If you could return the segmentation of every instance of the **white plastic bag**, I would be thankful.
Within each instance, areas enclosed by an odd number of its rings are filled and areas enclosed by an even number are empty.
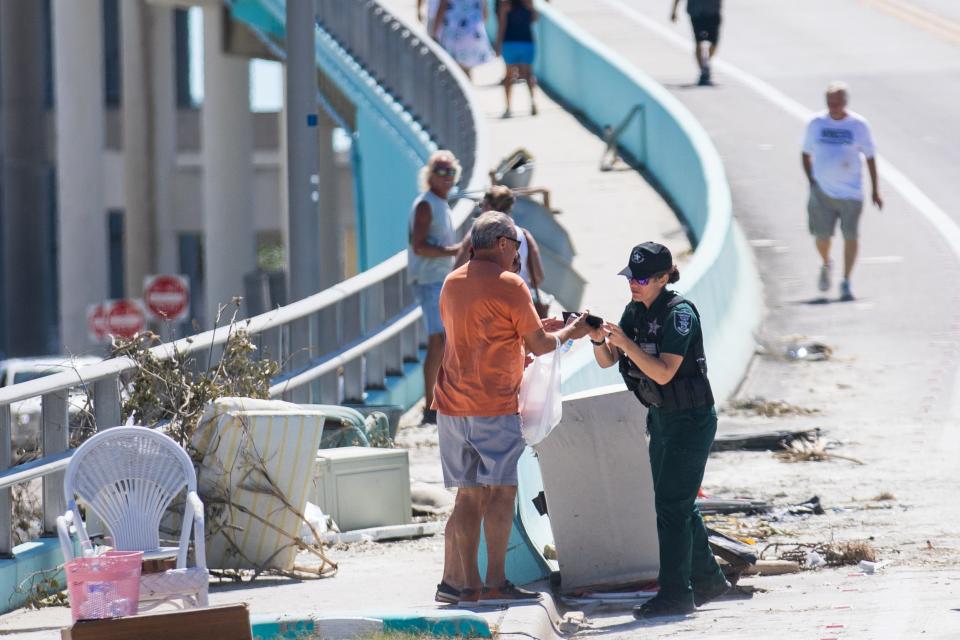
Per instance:
[[[554,351],[535,358],[524,372],[519,394],[519,404],[524,440],[532,447],[542,441],[561,420],[562,410],[560,363],[561,354],[559,340],[557,340],[557,347]]]

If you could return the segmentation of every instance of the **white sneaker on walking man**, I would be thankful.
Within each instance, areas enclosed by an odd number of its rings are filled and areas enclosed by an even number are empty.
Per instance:
[[[808,123],[803,144],[802,161],[804,171],[810,184],[808,207],[808,224],[822,261],[818,282],[819,291],[827,291],[831,285],[830,246],[838,220],[844,240],[844,271],[840,288],[841,300],[853,300],[850,278],[858,251],[858,228],[863,202],[861,155],[865,157],[871,181],[873,203],[881,210],[883,205],[879,190],[874,144],[870,128],[865,118],[847,109],[849,90],[845,83],[833,82],[827,87],[826,98],[827,110],[814,116]]]

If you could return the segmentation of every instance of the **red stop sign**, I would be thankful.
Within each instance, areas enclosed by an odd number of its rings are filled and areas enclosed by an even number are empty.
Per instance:
[[[145,314],[140,304],[136,300],[125,299],[115,301],[110,305],[106,315],[107,330],[111,334],[119,337],[130,338],[144,329],[146,321]]]
[[[107,324],[107,305],[110,303],[101,303],[88,306],[87,311],[87,316],[88,334],[92,342],[103,342],[107,336],[108,331]]]
[[[165,320],[178,321],[186,319],[189,310],[190,294],[188,280],[182,276],[174,275],[156,275],[145,278],[144,287],[144,301],[147,312],[152,320],[161,321]]]

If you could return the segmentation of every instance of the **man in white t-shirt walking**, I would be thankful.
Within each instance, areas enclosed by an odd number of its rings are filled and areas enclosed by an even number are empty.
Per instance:
[[[831,266],[830,253],[831,241],[838,219],[844,240],[844,273],[840,288],[841,300],[854,300],[850,284],[850,277],[858,251],[858,225],[863,203],[861,155],[865,157],[871,181],[873,203],[882,210],[883,202],[879,192],[874,143],[868,123],[863,117],[847,109],[849,91],[846,83],[834,82],[827,87],[826,96],[827,110],[814,116],[807,125],[802,154],[803,169],[810,184],[808,207],[808,223],[822,261],[818,284],[820,291],[827,291],[831,285]]]

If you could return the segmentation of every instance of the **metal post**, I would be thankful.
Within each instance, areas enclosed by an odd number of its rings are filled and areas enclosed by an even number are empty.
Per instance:
[[[422,324],[418,321],[413,323],[401,333],[401,349],[404,362],[419,362],[418,343],[418,327]],[[401,271],[400,275],[401,281],[401,307],[405,308],[414,301],[410,287],[406,280],[406,271]]]
[[[341,337],[344,345],[355,341],[361,337],[364,324],[362,320],[360,294],[355,294],[345,299],[339,306],[339,322],[341,329]],[[344,365],[344,372],[343,393],[345,402],[360,403],[363,399],[364,383],[362,363],[362,359],[358,358]]]
[[[402,274],[397,274],[386,279],[383,284],[384,290],[384,307],[386,319],[395,318],[403,308],[401,303],[402,295]],[[386,375],[403,375],[403,359],[402,336],[395,336],[384,345],[384,366]]]
[[[68,389],[61,389],[42,396],[41,406],[42,440],[43,455],[46,457],[67,451],[69,443]],[[45,535],[56,535],[56,518],[65,512],[66,506],[64,499],[63,485],[64,473],[60,471],[43,477],[43,530]]]
[[[122,425],[120,388],[119,387],[119,376],[113,376],[93,382],[93,391],[94,413],[97,431]],[[90,510],[87,514],[86,525],[88,533],[106,533],[107,528],[102,519]]]
[[[337,319],[339,303],[319,311],[318,321],[320,332],[318,337],[319,355],[323,356],[335,351],[340,343],[340,334]],[[339,379],[336,371],[321,377],[319,381],[319,402],[326,404],[336,404],[339,400]]]
[[[7,488],[0,490],[0,558],[12,558],[12,506],[11,489]],[[0,408],[0,471],[5,471],[10,468],[12,461],[11,449],[12,445],[12,416],[10,406],[5,405]]]
[[[384,283],[380,281],[371,285],[364,291],[364,335],[369,335],[384,323],[386,319],[384,304]],[[365,388],[385,389],[385,357],[384,346],[380,345],[368,350],[365,356]]]
[[[94,382],[93,387],[94,414],[96,422],[97,431],[122,425],[121,408],[121,400],[119,390],[119,381],[117,377],[111,377]]]
[[[319,190],[323,197],[319,205],[319,219],[317,244],[320,269],[320,289],[325,289],[342,281],[344,277],[343,234],[338,208],[339,187],[337,177],[338,170],[333,143],[334,122],[327,113],[320,113],[316,137],[318,162]],[[337,304],[321,310],[317,316],[317,355],[321,356],[336,351],[341,344],[337,316]],[[334,372],[320,378],[317,387],[319,402],[335,404],[339,401],[339,376]]]
[[[318,205],[320,197],[316,136],[318,121],[316,96],[317,90],[315,64],[315,6],[313,0],[289,0],[286,5],[287,57],[285,70],[286,76],[286,99],[285,103],[286,125],[288,212],[288,264],[289,300],[299,300],[320,291],[321,279],[316,240],[320,237]],[[305,366],[311,359],[310,322],[305,319],[291,324],[291,366],[295,369]],[[298,398],[303,394],[298,390],[292,394]]]

